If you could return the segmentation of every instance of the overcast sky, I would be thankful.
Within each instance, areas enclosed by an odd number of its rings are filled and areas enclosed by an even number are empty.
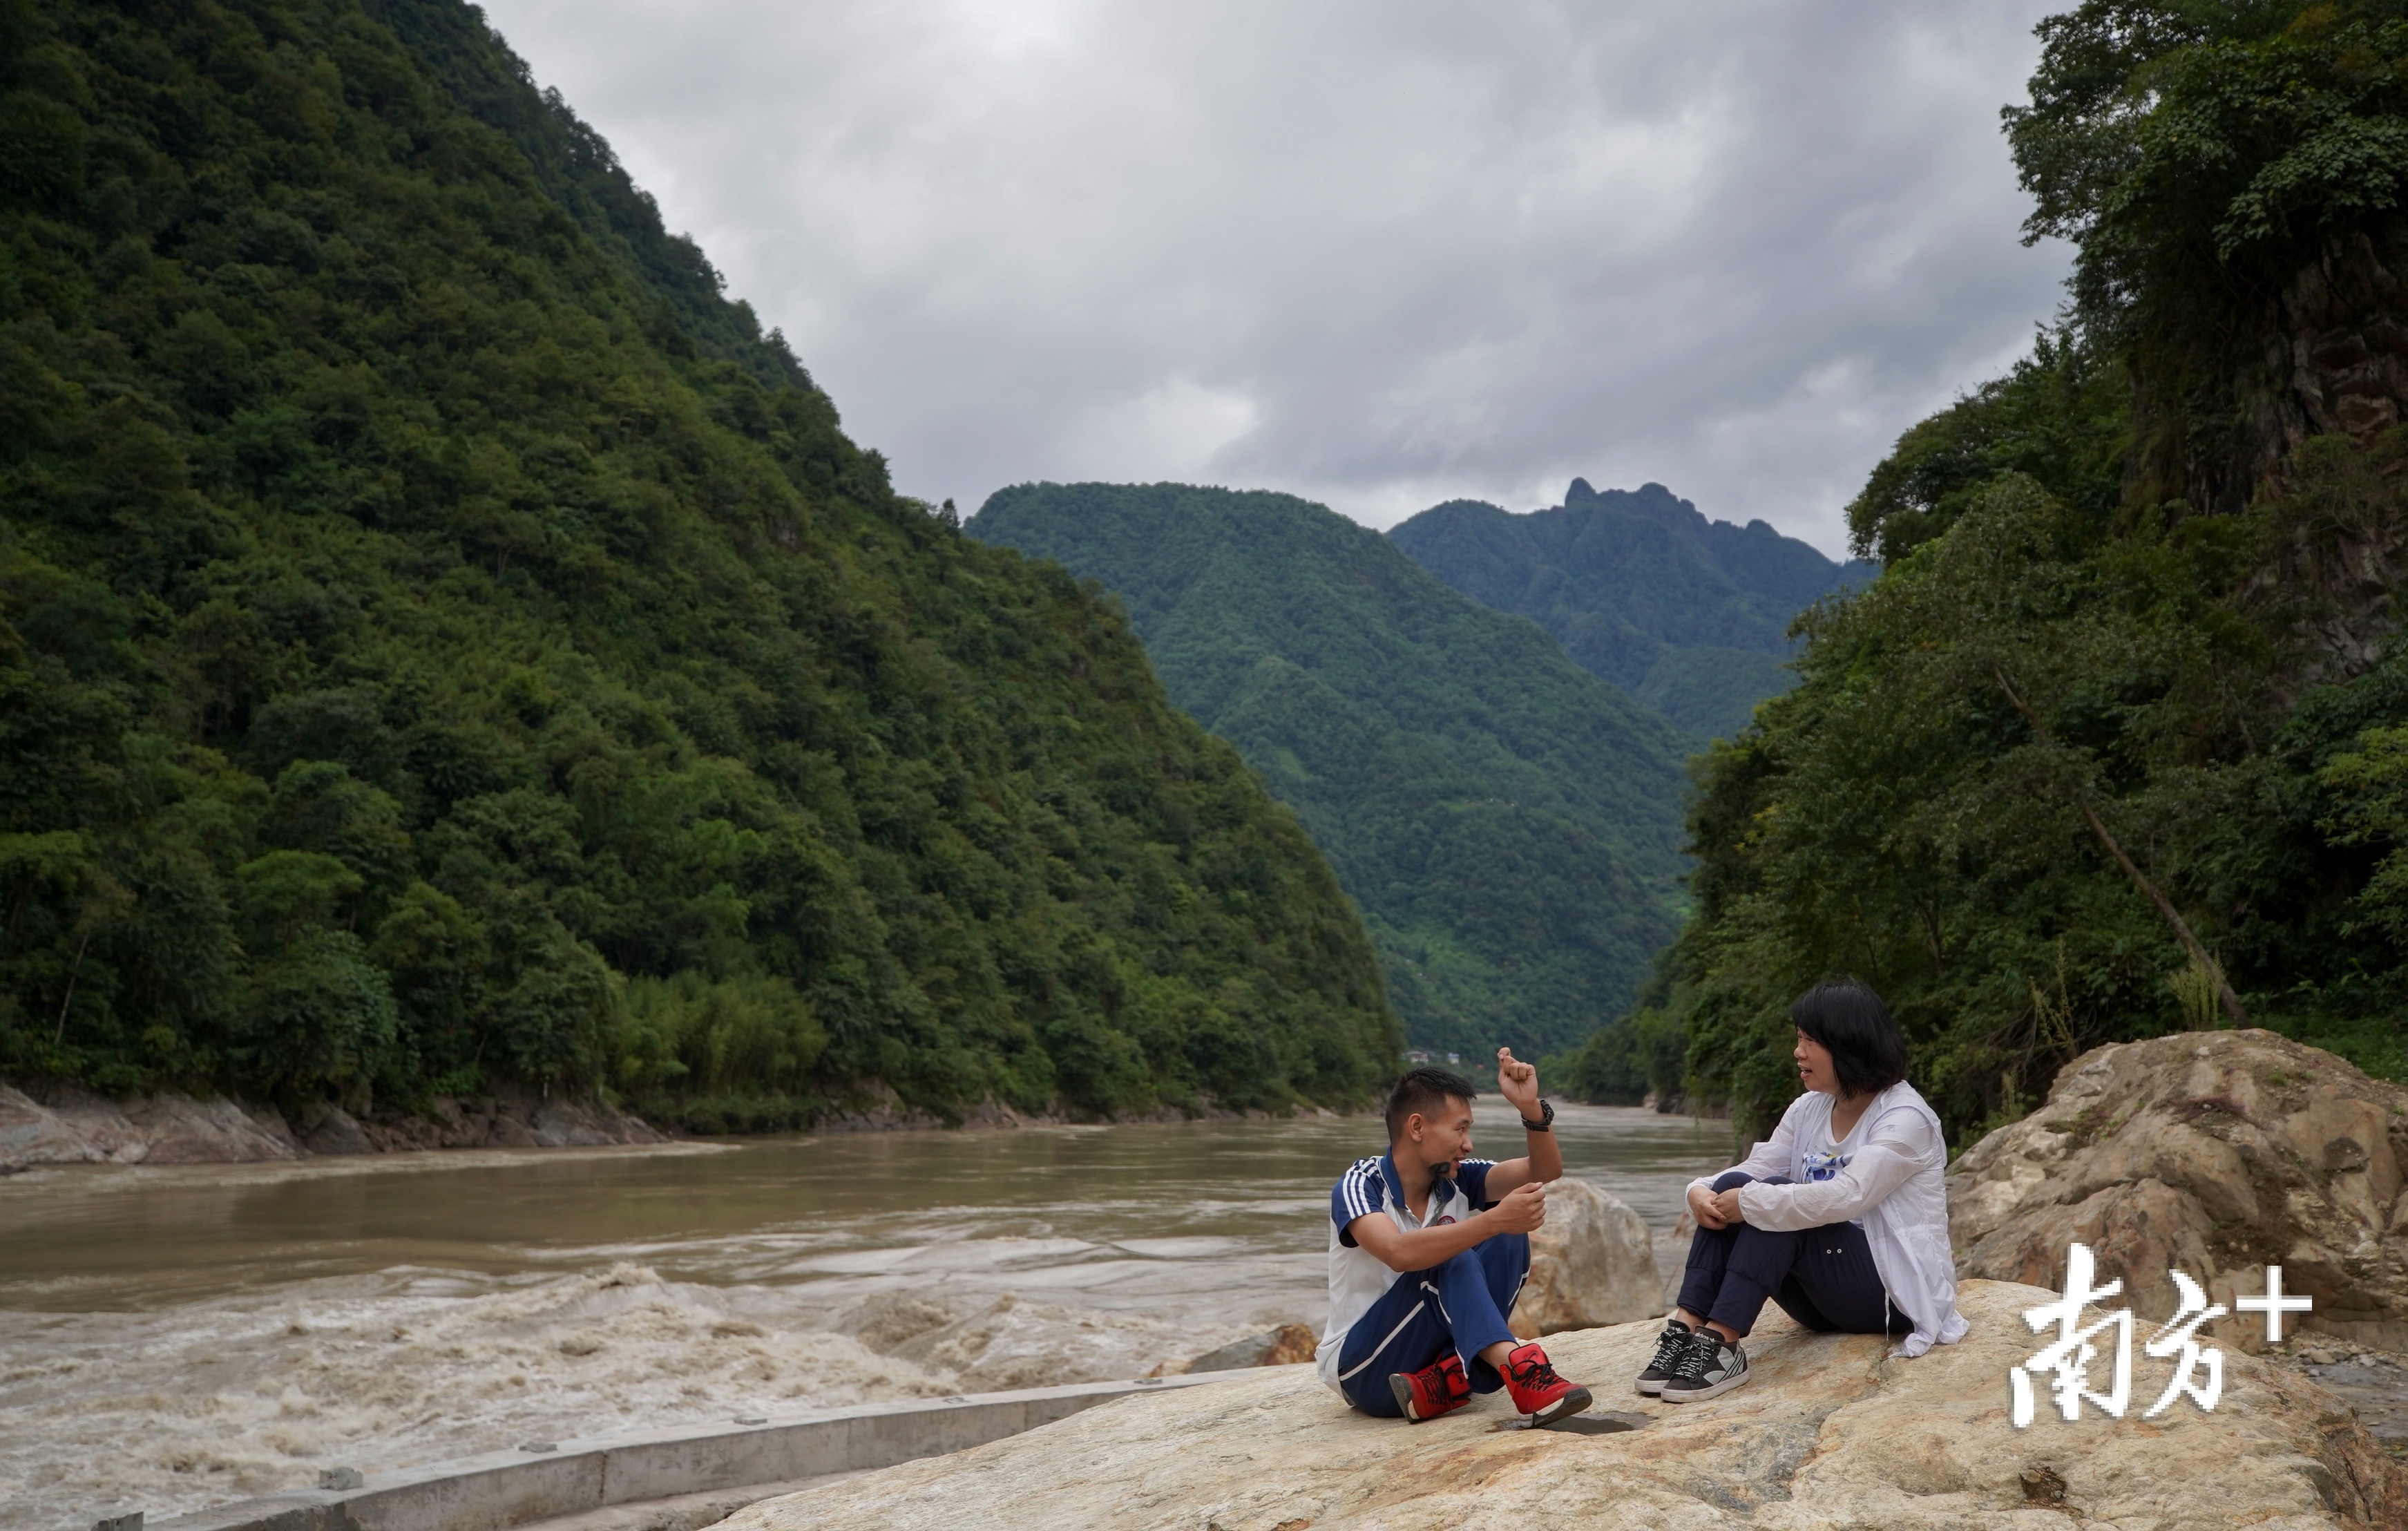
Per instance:
[[[2037,19],[2068,0],[488,0],[493,22],[618,153],[833,394],[854,439],[887,452],[902,491],[973,510],[995,488],[1027,479],[1182,480],[1290,490],[1383,527],[1449,496],[1484,497],[1518,510],[1555,503],[1575,473],[1606,489],[1661,480],[1718,519],[1762,519],[1839,554],[1843,505],[1904,427],[2007,365],[2057,308],[2067,250],[2017,243],[2025,205],[1999,132],[1998,107],[2023,97]]]

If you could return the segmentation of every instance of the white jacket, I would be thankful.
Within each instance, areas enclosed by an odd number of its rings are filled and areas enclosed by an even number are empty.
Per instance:
[[[1916,1091],[1902,1080],[1876,1095],[1854,1132],[1849,1162],[1831,1180],[1807,1182],[1802,1159],[1809,1146],[1828,1143],[1833,1096],[1808,1091],[1791,1104],[1769,1140],[1757,1143],[1738,1168],[1756,1179],[1738,1193],[1744,1222],[1770,1231],[1792,1231],[1846,1222],[1860,1223],[1890,1303],[1916,1324],[1898,1353],[1920,1357],[1935,1343],[1955,1344],[1970,1324],[1956,1310],[1955,1266],[1949,1240],[1945,1185],[1946,1149],[1938,1117]],[[1797,1182],[1781,1186],[1759,1183],[1776,1175]],[[1690,1182],[1710,1189],[1713,1176]]]

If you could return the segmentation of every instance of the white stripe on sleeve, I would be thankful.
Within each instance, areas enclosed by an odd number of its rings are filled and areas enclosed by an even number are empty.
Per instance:
[[[1377,1166],[1358,1165],[1346,1175],[1346,1199],[1351,1217],[1366,1216],[1378,1209],[1379,1202],[1373,1192],[1371,1178]]]

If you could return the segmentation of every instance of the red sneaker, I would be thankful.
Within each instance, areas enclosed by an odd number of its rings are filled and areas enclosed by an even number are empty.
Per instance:
[[[1430,1420],[1464,1406],[1469,1401],[1470,1390],[1458,1356],[1450,1351],[1436,1363],[1417,1372],[1391,1374],[1388,1382],[1406,1420],[1416,1422]]]
[[[1540,1426],[1588,1409],[1593,1398],[1588,1389],[1562,1379],[1553,1367],[1542,1349],[1536,1342],[1522,1345],[1509,1352],[1504,1371],[1506,1389],[1520,1413]]]

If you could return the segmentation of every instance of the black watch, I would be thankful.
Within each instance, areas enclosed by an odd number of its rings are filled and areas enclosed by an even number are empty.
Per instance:
[[[1536,1122],[1524,1118],[1522,1123],[1527,1132],[1549,1132],[1556,1112],[1551,1102],[1542,1099],[1541,1116]]]

